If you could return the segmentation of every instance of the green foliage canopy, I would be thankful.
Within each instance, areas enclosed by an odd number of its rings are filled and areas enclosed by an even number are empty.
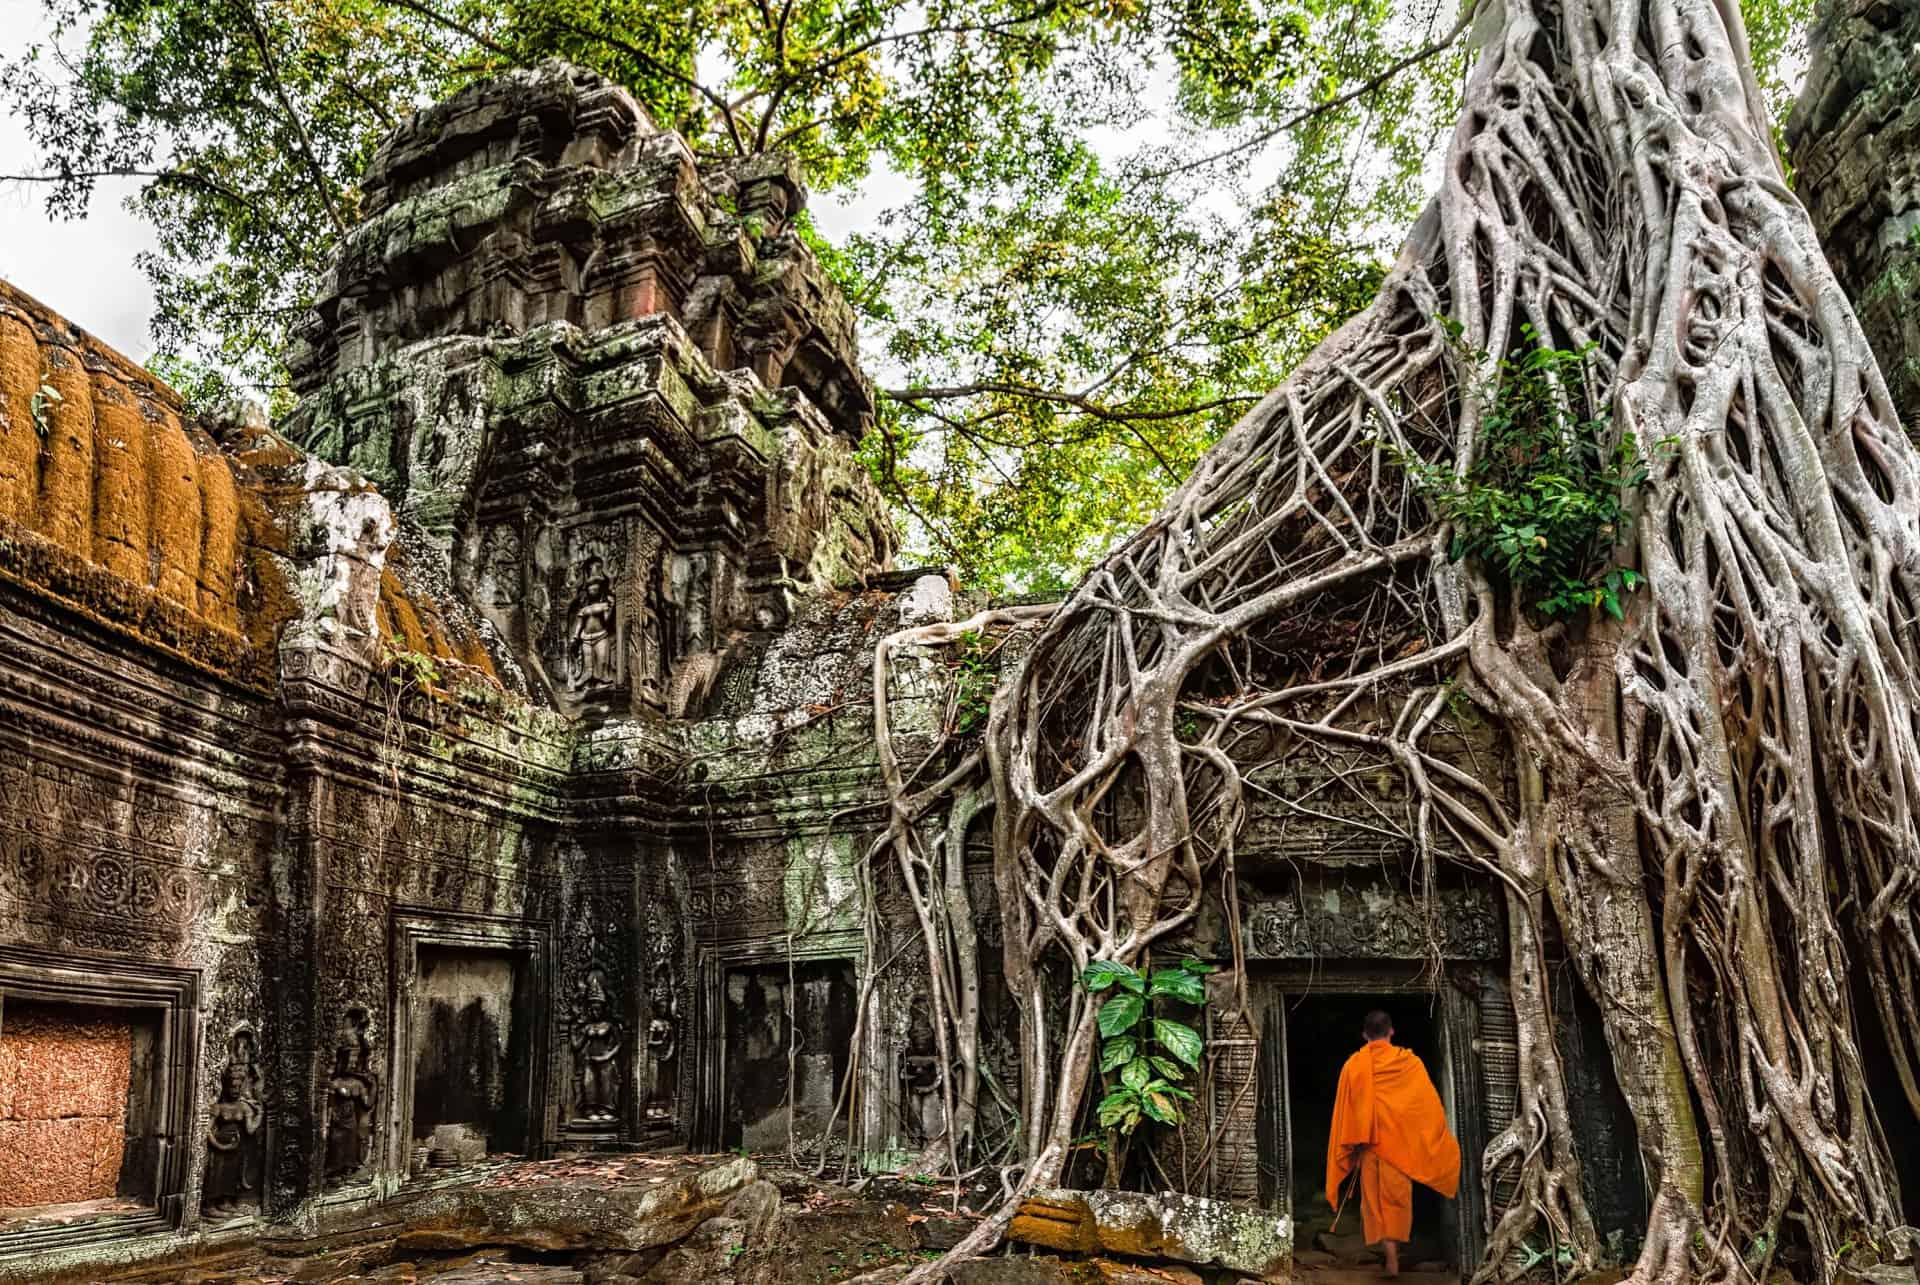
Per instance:
[[[1424,167],[1452,117],[1468,56],[1465,20],[1450,0],[936,0],[911,6],[865,0],[45,0],[52,36],[6,64],[2,94],[40,150],[39,183],[54,214],[79,216],[102,180],[134,179],[131,204],[156,228],[158,248],[141,260],[156,289],[155,366],[191,397],[214,398],[246,384],[280,408],[286,397],[278,355],[341,234],[358,216],[357,180],[380,137],[409,112],[483,76],[559,56],[613,77],[705,157],[792,151],[817,193],[880,213],[833,241],[803,226],[864,317],[868,365],[887,393],[865,457],[907,519],[915,555],[954,563],[977,584],[1028,591],[1053,591],[1122,532],[1138,527],[1209,443],[1329,329],[1370,297],[1387,254],[1430,184]],[[1762,76],[1787,63],[1808,0],[1761,0]]]

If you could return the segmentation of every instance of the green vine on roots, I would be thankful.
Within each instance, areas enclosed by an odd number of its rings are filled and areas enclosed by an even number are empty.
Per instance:
[[[966,736],[981,731],[987,723],[993,695],[999,680],[999,668],[995,660],[998,644],[980,631],[970,631],[960,635],[951,645],[952,653],[948,663],[950,680],[946,728],[953,735]]]
[[[1650,473],[1631,431],[1614,433],[1607,412],[1582,418],[1575,407],[1605,403],[1592,392],[1589,365],[1598,345],[1592,340],[1572,350],[1548,346],[1530,324],[1522,324],[1516,350],[1499,359],[1482,394],[1487,403],[1475,449],[1462,471],[1400,452],[1396,456],[1437,517],[1450,526],[1449,560],[1476,559],[1547,615],[1569,615],[1597,606],[1619,620],[1623,615],[1622,599],[1643,582],[1636,569],[1611,564],[1613,552],[1628,536],[1631,494]],[[1444,316],[1437,319],[1466,371],[1486,369],[1491,356],[1466,345],[1460,323]]]

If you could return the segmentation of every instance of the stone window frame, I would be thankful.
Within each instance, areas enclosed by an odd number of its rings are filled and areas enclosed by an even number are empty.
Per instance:
[[[406,1177],[412,1144],[413,1092],[415,1066],[414,1029],[420,948],[437,946],[496,952],[524,958],[515,987],[526,986],[532,1028],[528,1033],[527,1121],[526,1156],[531,1159],[546,1158],[557,1129],[556,1108],[548,1096],[554,946],[552,922],[414,906],[395,906],[390,917],[392,995],[387,1084],[378,1153],[370,1159],[369,1171]]]
[[[196,1104],[201,1032],[199,970],[97,954],[46,951],[24,946],[0,945],[0,1030],[8,1001],[63,1004],[133,1011],[158,1018],[158,1049],[151,1092],[158,1154],[154,1163],[152,1208],[57,1226],[0,1232],[0,1258],[26,1253],[34,1254],[179,1229],[186,1222],[188,1189],[202,1132]]]
[[[857,996],[865,980],[864,936],[856,929],[814,933],[804,940],[792,940],[784,933],[698,945],[695,952],[693,993],[694,1024],[692,1046],[699,1054],[692,1094],[691,1150],[718,1152],[724,1130],[727,1080],[725,1005],[726,975],[731,969],[787,964],[844,962],[852,966]],[[866,1044],[860,1055],[862,1068],[874,1067],[879,1023],[867,1023]],[[875,1121],[863,1117],[859,1124],[864,1146],[871,1146]],[[863,1094],[863,1101],[871,1102],[873,1094]]]

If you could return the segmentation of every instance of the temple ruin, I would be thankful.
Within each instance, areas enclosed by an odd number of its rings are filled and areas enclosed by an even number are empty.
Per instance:
[[[960,620],[988,604],[940,571],[896,568],[896,530],[854,450],[876,414],[849,310],[794,225],[806,197],[794,170],[766,158],[706,169],[617,87],[551,64],[480,84],[402,124],[372,160],[355,229],[287,358],[299,405],[274,426],[245,411],[198,419],[159,381],[45,306],[0,284],[0,1091],[0,1271],[88,1274],[266,1237],[295,1241],[383,1207],[458,1189],[504,1157],[780,1149],[830,1133],[868,1170],[907,1163],[946,1127],[912,914],[889,871],[862,865],[885,808],[870,699],[875,644],[911,625]],[[1191,1194],[1256,1204],[1275,1215],[1282,1245],[1311,1219],[1332,1080],[1359,1013],[1385,996],[1439,1083],[1470,1166],[1429,1257],[1473,1263],[1505,1191],[1476,1161],[1517,1107],[1505,902],[1493,882],[1453,871],[1421,889],[1398,827],[1373,823],[1408,802],[1385,769],[1278,758],[1240,846],[1239,888],[1252,1013],[1208,1007],[1209,1055],[1193,1128],[1159,1145],[1160,1171]],[[1556,981],[1593,1211],[1607,1232],[1645,1217],[1631,1122],[1605,1068],[1598,1016],[1570,978]],[[980,936],[982,1060],[1001,1086],[1016,1086],[1014,1023],[999,977],[989,843],[972,834],[968,881]],[[909,646],[888,662],[895,735],[924,746],[947,716],[948,658]],[[1498,739],[1467,728],[1450,751],[1493,790],[1513,789]],[[1221,917],[1202,917],[1184,947],[1230,962]],[[980,1130],[1006,1129],[1011,1104],[989,1094]]]

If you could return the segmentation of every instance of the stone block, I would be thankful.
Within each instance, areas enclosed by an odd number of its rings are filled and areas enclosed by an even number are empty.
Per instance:
[[[9,1006],[0,1040],[0,1207],[12,1208],[108,1198],[115,1194],[124,1148],[133,1033],[130,1021],[108,1011],[20,1004]]]
[[[122,1122],[97,1118],[0,1120],[0,1208],[15,1208],[112,1198],[115,1194],[125,1140]]]
[[[1267,1275],[1286,1269],[1291,1255],[1291,1219],[1250,1205],[1176,1193],[1149,1194],[1132,1192],[1049,1189],[1034,1193],[1023,1202],[1007,1232],[1010,1240],[1078,1253],[1100,1252],[1226,1268],[1254,1275]]]
[[[1096,1257],[1092,1263],[1103,1285],[1205,1285],[1201,1276],[1189,1268],[1172,1265],[1149,1265],[1124,1262]]]
[[[737,1233],[746,1234],[758,1218],[765,1224],[769,1189],[777,1213],[777,1189],[762,1181],[758,1165],[747,1157],[734,1157],[645,1178],[603,1185],[544,1178],[537,1164],[470,1187],[444,1189],[408,1203],[400,1212],[411,1229],[396,1242],[401,1251],[445,1251],[488,1246],[514,1247],[545,1252],[585,1250],[637,1252],[677,1245],[711,1219],[726,1217],[738,1220]]]

